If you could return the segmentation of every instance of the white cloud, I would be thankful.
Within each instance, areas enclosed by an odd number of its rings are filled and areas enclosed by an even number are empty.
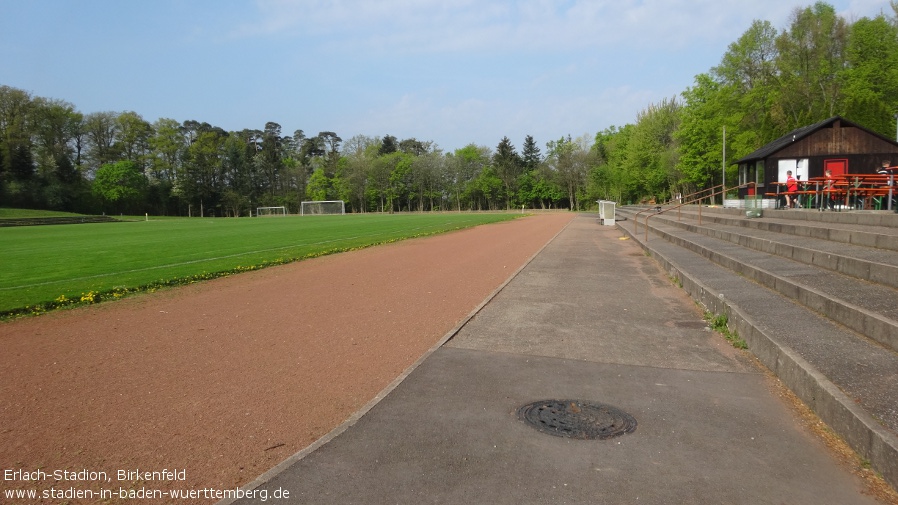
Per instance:
[[[258,20],[240,26],[233,34],[240,36],[319,36],[336,39],[346,48],[365,49],[376,48],[404,52],[445,51],[467,51],[480,49],[554,51],[564,48],[571,50],[586,48],[620,49],[619,43],[634,47],[682,47],[692,41],[713,38],[735,38],[731,31],[741,26],[747,28],[751,21],[744,2],[731,0],[615,0],[578,0],[571,2],[540,0],[511,1],[427,0],[418,1],[400,0],[381,2],[342,0],[312,2],[295,0],[258,0]],[[782,2],[763,0],[753,4],[754,12],[781,18],[788,11]]]

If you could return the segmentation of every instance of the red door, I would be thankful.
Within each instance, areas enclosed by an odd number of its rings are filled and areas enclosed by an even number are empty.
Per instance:
[[[848,159],[830,159],[828,160],[824,160],[824,172],[827,170],[831,170],[833,176],[839,176],[847,173],[848,167]]]

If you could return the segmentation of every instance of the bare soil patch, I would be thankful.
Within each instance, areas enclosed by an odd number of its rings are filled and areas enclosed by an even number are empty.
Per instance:
[[[73,471],[106,472],[109,481],[4,481],[0,489],[147,490],[192,489],[235,489],[321,437],[356,412],[450,331],[572,219],[571,213],[552,213],[310,260],[104,304],[0,324],[0,471]],[[152,481],[145,478],[118,480],[118,470],[158,471],[182,469],[185,481]],[[95,499],[25,501],[33,503],[101,503],[124,501]],[[182,503],[215,503],[216,499],[196,499]],[[170,499],[140,501],[165,504]]]

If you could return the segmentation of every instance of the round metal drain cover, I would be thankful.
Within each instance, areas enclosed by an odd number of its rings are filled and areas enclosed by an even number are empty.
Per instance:
[[[540,431],[551,435],[584,440],[607,439],[635,431],[638,422],[631,415],[611,405],[575,400],[542,400],[525,405],[518,409],[518,417]]]

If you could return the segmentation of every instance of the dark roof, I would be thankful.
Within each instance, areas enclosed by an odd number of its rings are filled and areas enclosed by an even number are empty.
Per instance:
[[[802,139],[822,128],[828,126],[837,120],[842,119],[839,115],[820,122],[796,129],[781,137],[767,144],[746,156],[736,161],[736,163],[764,159],[794,142]]]
[[[840,116],[835,116],[817,123],[796,129],[781,137],[767,144],[755,151],[735,162],[737,164],[749,161],[765,159],[779,151],[795,141],[798,141],[810,135],[823,128],[828,127],[837,121],[841,121],[844,125],[857,128],[886,141],[895,144],[894,140],[886,138],[879,134],[845,119]]]

